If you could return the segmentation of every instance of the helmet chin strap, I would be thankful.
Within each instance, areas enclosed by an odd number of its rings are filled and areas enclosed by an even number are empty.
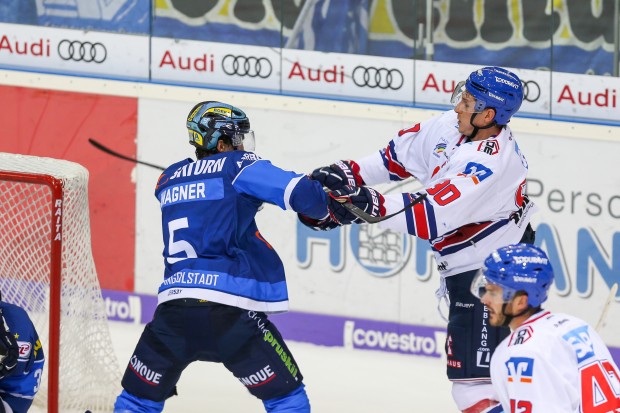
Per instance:
[[[492,121],[489,125],[479,127],[474,125],[473,123],[475,116],[479,113],[475,112],[471,115],[470,121],[470,125],[474,128],[472,134],[468,135],[468,137],[470,140],[474,138],[478,132],[479,130],[486,129],[493,127],[496,125],[496,121]]]
[[[529,306],[517,314],[507,314],[505,311],[508,303],[503,303],[502,308],[502,314],[505,318],[501,326],[505,327],[509,326],[510,322],[516,317],[522,316],[523,315],[533,308],[533,307]]]

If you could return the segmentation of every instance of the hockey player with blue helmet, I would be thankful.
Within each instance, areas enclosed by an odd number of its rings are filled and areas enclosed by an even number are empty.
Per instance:
[[[490,324],[496,326],[508,326],[515,317],[520,317],[528,313],[534,313],[540,310],[542,303],[548,299],[548,291],[553,282],[553,271],[550,263],[544,251],[535,246],[526,244],[517,244],[501,248],[493,252],[484,262],[484,266],[478,273],[472,282],[471,292],[480,299],[486,294],[484,302],[502,304],[501,312],[497,313],[488,304],[490,315]],[[527,305],[518,313],[507,312],[508,303],[519,294],[527,295]]]
[[[115,412],[161,412],[166,399],[176,394],[176,384],[185,368],[194,361],[221,362],[253,395],[262,401],[267,412],[309,413],[310,406],[299,367],[276,326],[269,320],[268,314],[288,311],[288,292],[283,264],[277,253],[260,232],[255,221],[255,215],[264,202],[303,214],[318,226],[329,228],[351,223],[355,218],[335,199],[327,195],[320,184],[304,175],[281,169],[247,149],[254,141],[249,119],[241,109],[222,102],[206,101],[195,105],[190,111],[186,121],[190,144],[195,148],[197,160],[187,159],[172,164],[161,174],[155,189],[155,195],[160,205],[163,237],[164,278],[158,290],[158,305],[153,320],[147,324],[126,369],[122,382],[124,389],[115,402]]]
[[[511,118],[519,109],[523,100],[523,87],[521,81],[514,73],[499,67],[486,67],[471,73],[467,79],[458,83],[451,98],[451,103],[456,107],[461,105],[459,109],[466,113],[471,113],[468,125],[463,125],[463,133],[471,138],[475,137],[480,130],[492,128],[499,129],[508,124]],[[491,110],[485,114],[486,108]]]
[[[539,248],[528,244],[516,244],[497,249],[485,261],[484,266],[472,282],[471,291],[488,308],[490,326],[509,326],[513,332],[499,344],[491,359],[491,380],[504,412],[522,411],[551,413],[603,411],[607,412],[620,411],[620,377],[618,367],[600,336],[592,327],[582,320],[567,314],[553,313],[540,307],[546,301],[554,278],[552,266],[545,252]]]
[[[424,187],[415,193],[374,194],[389,215],[400,211],[417,199],[416,204],[393,217],[378,223],[381,228],[409,234],[430,243],[441,278],[436,296],[448,305],[446,352],[446,370],[448,379],[452,382],[452,396],[459,411],[466,413],[489,413],[498,405],[490,380],[489,365],[494,349],[509,332],[507,327],[488,327],[486,308],[470,294],[471,281],[489,254],[501,246],[523,242],[533,243],[535,234],[529,222],[536,208],[526,195],[528,164],[509,125],[510,121],[521,106],[523,98],[523,85],[515,73],[500,67],[484,67],[474,71],[456,86],[451,99],[454,108],[401,130],[379,151],[357,160],[343,160],[315,169],[310,176],[332,191],[330,195],[346,200],[348,196],[354,197],[359,205],[364,204],[357,192],[366,186],[415,179]],[[370,196],[367,203],[375,202]]]

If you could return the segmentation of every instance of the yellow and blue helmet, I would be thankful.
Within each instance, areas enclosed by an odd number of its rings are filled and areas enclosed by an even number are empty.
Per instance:
[[[250,128],[250,122],[244,111],[231,105],[225,103],[214,101],[205,101],[194,106],[188,115],[186,124],[189,136],[189,143],[195,147],[207,150],[211,150],[215,149],[219,140],[224,137],[230,137],[232,144],[235,148],[242,146],[247,135],[254,135]],[[252,148],[246,148],[246,150],[252,150]]]

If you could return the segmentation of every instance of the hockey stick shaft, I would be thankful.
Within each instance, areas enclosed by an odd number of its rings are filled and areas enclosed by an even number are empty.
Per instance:
[[[394,213],[387,215],[378,217],[372,216],[353,204],[349,202],[343,203],[343,206],[353,214],[367,223],[377,223],[391,218],[411,208],[417,204],[421,202],[426,198],[426,193],[422,194],[411,203],[400,210]]]
[[[610,292],[602,310],[601,314],[595,328],[596,331],[599,332],[603,326],[610,306],[616,295],[618,290],[618,283],[616,283],[611,286]]]
[[[162,171],[166,169],[161,166],[153,164],[130,157],[119,153],[107,147],[95,140],[89,137],[88,142],[100,150],[111,155],[119,158],[125,160],[138,164],[148,166]]]

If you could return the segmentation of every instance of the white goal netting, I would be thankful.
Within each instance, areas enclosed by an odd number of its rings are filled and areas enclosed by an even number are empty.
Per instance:
[[[77,411],[110,412],[115,398],[120,391],[121,373],[110,336],[105,309],[92,255],[88,199],[88,171],[78,164],[64,160],[0,153],[0,288],[3,300],[22,306],[30,315],[42,341],[46,362],[41,386],[33,406],[52,411],[48,405],[48,378],[53,376],[52,369],[58,369],[58,383],[51,388],[58,387],[59,412]],[[51,331],[59,332],[59,358],[55,361],[49,351]],[[50,289],[55,275],[60,285],[60,303],[50,302]],[[59,270],[54,270],[54,245],[60,238],[62,243]],[[54,200],[50,181],[62,189],[62,201]],[[50,313],[58,315],[59,325],[50,325]]]

